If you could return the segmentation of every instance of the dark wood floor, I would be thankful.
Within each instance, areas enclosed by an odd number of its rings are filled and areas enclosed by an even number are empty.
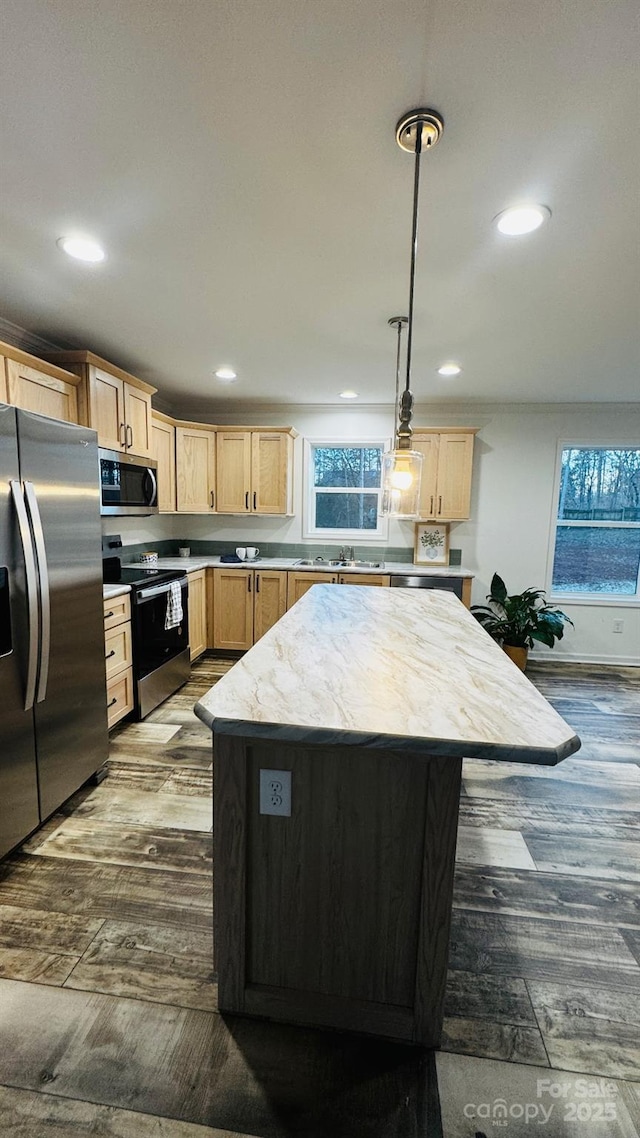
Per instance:
[[[434,1057],[408,1047],[219,1016],[212,963],[212,767],[209,732],[193,717],[193,703],[231,664],[210,656],[195,666],[191,682],[142,724],[127,724],[113,731],[109,778],[97,788],[85,788],[0,868],[0,1135],[198,1138],[231,1133],[271,1138],[297,1134],[323,1138],[439,1138],[441,1131]],[[640,1077],[640,865],[637,845],[640,810],[640,670],[543,663],[530,665],[530,677],[583,739],[583,751],[554,769],[465,761],[444,1043],[438,1066],[470,1056],[505,1064],[505,1073],[547,1068],[617,1079],[628,1095]],[[459,1076],[442,1080],[446,1095]]]

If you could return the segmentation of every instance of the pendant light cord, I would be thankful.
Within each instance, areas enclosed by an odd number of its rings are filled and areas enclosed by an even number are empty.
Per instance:
[[[395,398],[394,427],[394,433],[397,432],[399,422],[400,384],[401,343],[403,320],[399,318],[396,323],[397,331],[396,375]]]
[[[422,125],[418,124],[416,132],[413,206],[410,282],[408,316],[407,345],[406,376],[405,392],[409,392],[410,388],[412,349],[414,302],[414,291],[418,233],[418,212],[420,169],[420,161],[422,150]]]

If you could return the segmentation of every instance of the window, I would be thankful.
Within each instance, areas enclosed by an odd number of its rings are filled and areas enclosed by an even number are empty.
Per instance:
[[[307,510],[305,533],[306,537],[346,538],[366,535],[370,537],[386,537],[386,520],[380,517],[382,455],[387,445],[381,441],[361,443],[306,442]]]
[[[552,577],[552,592],[556,595],[639,599],[640,592],[640,447],[581,446],[562,447]]]

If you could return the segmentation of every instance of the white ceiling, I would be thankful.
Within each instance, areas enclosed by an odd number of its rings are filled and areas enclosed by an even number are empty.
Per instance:
[[[407,307],[412,160],[395,145],[394,127],[400,114],[421,104],[437,108],[446,120],[443,140],[424,160],[416,312],[413,390],[418,401],[636,401],[639,393],[638,12],[637,0],[162,0],[2,0],[0,20],[0,149],[1,315],[51,340],[89,348],[155,383],[179,411],[202,401],[336,403],[338,392],[352,386],[368,404],[393,400],[395,340],[386,320]],[[554,216],[539,233],[519,239],[502,238],[491,224],[498,211],[524,198],[548,204]],[[102,241],[109,253],[104,265],[89,267],[71,261],[55,246],[58,236],[78,229]],[[211,377],[216,367],[231,363],[241,378],[225,389]],[[450,358],[465,368],[457,380],[442,380],[434,369]]]

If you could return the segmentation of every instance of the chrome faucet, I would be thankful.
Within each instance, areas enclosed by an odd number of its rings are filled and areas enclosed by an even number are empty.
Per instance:
[[[345,546],[340,548],[339,556],[339,560],[344,561],[350,561],[354,560],[354,546]]]

